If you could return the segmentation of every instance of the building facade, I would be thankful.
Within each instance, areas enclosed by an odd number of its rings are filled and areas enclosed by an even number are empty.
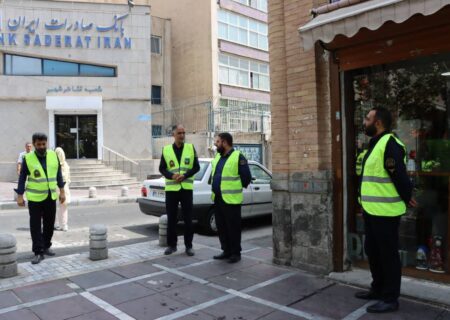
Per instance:
[[[402,218],[400,230],[400,254],[403,266],[403,274],[435,281],[448,282],[450,270],[450,228],[448,135],[450,107],[450,46],[446,39],[449,29],[450,2],[446,1],[420,0],[394,2],[390,1],[340,1],[331,4],[326,1],[302,1],[279,0],[269,2],[269,37],[271,65],[273,163],[274,179],[274,257],[280,263],[288,264],[323,273],[348,270],[351,266],[367,267],[366,257],[363,251],[364,238],[361,211],[357,198],[359,178],[356,166],[358,155],[367,148],[368,139],[363,133],[362,123],[365,116],[372,107],[381,106],[388,108],[394,117],[393,132],[405,143],[407,150],[407,170],[414,187],[414,195],[420,205],[416,208],[409,208]]]
[[[100,3],[92,1],[3,1],[0,5],[0,114],[2,135],[7,142],[0,153],[0,170],[3,180],[15,179],[15,163],[18,154],[34,132],[48,133],[50,147],[63,146],[68,159],[102,159],[105,147],[133,159],[151,158],[150,120],[151,64],[151,21],[149,5],[142,1],[131,7],[125,2],[104,1]]]
[[[228,131],[234,134],[237,144],[250,158],[269,165],[270,159],[268,146],[270,139],[270,97],[267,10],[267,0],[242,0],[238,1],[222,0],[217,2],[204,0],[176,1],[151,0],[153,15],[170,19],[172,31],[171,35],[172,39],[171,65],[172,75],[172,102],[159,111],[164,114],[166,118],[172,114],[172,124],[181,123],[185,125],[189,138],[198,145],[198,150],[201,156],[210,156],[214,132]],[[160,155],[161,148],[168,140],[155,135],[153,152],[155,156]],[[170,126],[156,130],[163,137],[170,133]]]

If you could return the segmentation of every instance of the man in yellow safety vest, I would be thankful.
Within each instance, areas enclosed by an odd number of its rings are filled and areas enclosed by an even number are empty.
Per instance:
[[[390,112],[384,108],[373,108],[366,116],[364,122],[364,129],[367,136],[371,137],[368,150],[362,162],[360,193],[360,200],[363,210],[365,233],[365,241],[364,246],[368,259],[373,280],[369,291],[355,293],[356,298],[369,300],[376,299],[380,301],[366,308],[367,312],[374,313],[382,313],[396,311],[399,306],[398,299],[400,294],[401,274],[401,264],[399,254],[399,230],[400,218],[406,211],[407,205],[416,206],[417,204],[412,197],[412,185],[407,174],[405,161],[406,157],[406,150],[404,144],[390,132],[392,120]]]
[[[30,230],[32,241],[32,249],[35,255],[31,262],[34,264],[38,264],[44,259],[44,255],[52,256],[56,255],[51,249],[56,211],[57,187],[60,189],[59,200],[63,204],[65,201],[64,182],[62,177],[60,165],[56,153],[52,150],[47,150],[47,136],[42,133],[35,133],[32,137],[32,141],[35,151],[26,154],[23,160],[19,177],[18,188],[15,190],[18,195],[17,200],[17,204],[22,207],[26,205],[22,194],[26,193],[30,218]]]
[[[164,147],[162,153],[159,170],[165,178],[166,211],[168,220],[167,231],[167,240],[168,246],[165,251],[166,256],[177,251],[177,236],[176,229],[178,210],[178,206],[181,202],[182,213],[184,222],[184,235],[185,251],[188,256],[193,256],[194,252],[192,246],[193,234],[192,217],[194,176],[200,169],[197,155],[193,145],[185,142],[185,128],[181,125],[173,126],[173,131],[174,143]]]

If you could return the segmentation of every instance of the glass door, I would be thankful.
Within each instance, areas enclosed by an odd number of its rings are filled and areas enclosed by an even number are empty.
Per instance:
[[[67,159],[76,159],[97,158],[97,115],[58,115],[55,116],[56,140],[56,146],[64,149]]]

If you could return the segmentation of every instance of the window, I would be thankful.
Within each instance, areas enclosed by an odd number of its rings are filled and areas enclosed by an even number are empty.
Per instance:
[[[209,165],[209,162],[205,161],[199,161],[200,170],[195,174],[194,179],[196,181],[201,181]]]
[[[162,94],[161,96],[162,88],[161,86],[156,86],[152,85],[152,91],[151,98],[152,104],[160,105],[162,100]]]
[[[256,89],[267,91],[270,91],[269,64],[225,54],[219,54],[219,83],[224,84]]]
[[[252,183],[255,184],[268,184],[271,182],[271,178],[269,174],[260,167],[256,165],[249,165],[252,177]]]
[[[161,37],[155,36],[151,36],[151,52],[157,54],[161,54]]]
[[[152,137],[160,137],[162,134],[162,126],[160,125],[152,125]]]
[[[4,75],[14,75],[19,76],[23,75],[32,76],[55,76],[78,77],[82,76],[87,77],[116,77],[116,70],[114,67],[110,67],[72,62],[48,59],[30,57],[15,55],[5,54],[4,62],[5,66],[4,71]]]
[[[244,5],[249,6],[258,10],[265,12],[267,12],[267,1],[269,0],[232,0],[239,3],[240,3]]]
[[[267,51],[268,49],[268,24],[228,11],[221,9],[218,14],[218,34],[220,39],[231,41],[247,46],[255,47],[256,48]]]

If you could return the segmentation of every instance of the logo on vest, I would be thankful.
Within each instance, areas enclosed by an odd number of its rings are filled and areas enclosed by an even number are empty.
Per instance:
[[[170,166],[171,167],[175,167],[175,164],[173,160],[171,160],[169,164]]]
[[[37,178],[39,178],[41,175],[39,171],[40,170],[35,169],[37,170],[34,170],[34,176]]]
[[[185,158],[185,164],[188,165],[190,164],[190,159],[189,158]]]

